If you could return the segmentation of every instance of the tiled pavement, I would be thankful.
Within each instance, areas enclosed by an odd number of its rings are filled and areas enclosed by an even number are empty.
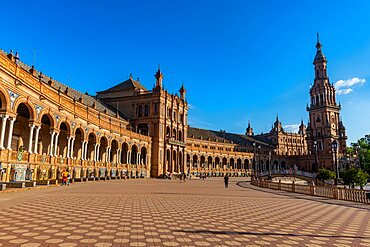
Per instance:
[[[177,180],[158,180],[154,179],[140,180],[93,182],[74,184],[68,187],[56,187],[40,190],[32,190],[13,193],[0,193],[0,245],[5,246],[167,246],[370,246],[370,207],[362,205],[308,197],[295,194],[260,189],[245,183],[241,183],[244,187],[235,184],[243,178],[232,178],[228,189],[223,188],[222,179],[192,180],[182,184]]]

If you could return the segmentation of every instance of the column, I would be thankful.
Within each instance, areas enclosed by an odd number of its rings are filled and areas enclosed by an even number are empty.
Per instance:
[[[50,147],[49,154],[50,156],[54,156],[53,153],[53,149],[54,137],[56,133],[55,132],[54,130],[51,134],[50,143]]]
[[[107,146],[105,152],[105,162],[109,162],[109,146]]]
[[[69,135],[67,138],[67,158],[70,158],[70,144],[71,138]]]
[[[100,161],[100,156],[99,158],[100,154],[100,144],[97,144],[96,160],[96,161]]]
[[[85,147],[84,155],[84,159],[87,160],[88,144],[88,141],[84,141],[86,142]]]
[[[54,156],[58,157],[57,156],[59,155],[57,155],[58,141],[59,133],[56,133],[55,137],[54,150]]]
[[[139,165],[141,165],[141,160],[140,162],[141,155],[139,152],[137,155],[137,162],[135,162]]]
[[[75,137],[74,137],[72,138],[71,139],[71,143],[70,154],[70,158],[73,159],[74,157],[74,145]]]
[[[9,116],[5,115],[1,117],[2,119],[1,131],[0,138],[0,149],[4,149],[4,144],[5,134],[6,126],[8,117]]]
[[[33,134],[35,126],[33,123],[31,126],[30,124],[30,133],[29,137],[28,152],[31,153],[32,153],[32,148]]]
[[[38,146],[39,132],[41,128],[41,126],[37,126],[39,127],[36,127],[35,140],[34,153],[37,154],[38,154]]]
[[[81,160],[84,160],[84,155],[85,145],[85,141],[81,141],[82,146],[81,144],[82,147],[81,148]]]
[[[117,149],[116,152],[116,164],[119,164],[119,151],[121,150]]]
[[[11,150],[11,146],[12,138],[13,130],[15,119],[16,118],[12,118],[11,120],[10,118],[10,123],[8,136],[7,149],[10,150]]]
[[[95,142],[94,147],[94,152],[93,161],[97,161],[97,157],[96,159],[97,156],[96,154],[97,152],[97,145]]]
[[[125,163],[130,164],[131,160],[131,152],[129,151],[127,151],[127,162]]]

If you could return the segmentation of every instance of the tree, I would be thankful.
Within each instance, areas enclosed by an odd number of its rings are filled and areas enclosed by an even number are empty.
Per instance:
[[[362,170],[363,169],[355,168],[353,167],[346,171],[343,171],[341,174],[342,179],[344,184],[349,186],[350,188],[354,188],[356,184],[356,186],[360,186],[361,190],[367,183],[367,180],[369,177],[368,173]]]
[[[324,181],[334,179],[336,178],[336,176],[335,172],[334,172],[330,170],[328,170],[324,168],[320,169],[319,170],[319,171],[316,177],[318,179]]]

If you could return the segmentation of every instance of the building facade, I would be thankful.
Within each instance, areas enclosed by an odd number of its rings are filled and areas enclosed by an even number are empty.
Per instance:
[[[104,177],[115,178],[126,174],[130,177],[161,177],[168,173],[191,173],[197,175],[202,173],[211,176],[220,176],[227,173],[237,176],[248,176],[256,172],[271,169],[284,169],[292,167],[307,170],[316,170],[321,167],[332,168],[334,160],[333,141],[338,141],[338,158],[345,153],[346,137],[345,129],[340,117],[340,106],[336,103],[334,86],[329,82],[326,69],[326,59],[322,52],[322,46],[318,40],[316,55],[314,60],[315,72],[314,84],[310,90],[309,121],[307,127],[301,122],[298,133],[285,132],[277,116],[270,132],[255,135],[249,122],[245,134],[238,134],[201,129],[188,126],[188,106],[185,87],[181,85],[178,94],[171,94],[163,88],[163,75],[160,69],[155,73],[155,86],[149,90],[131,76],[125,81],[92,96],[74,90],[22,63],[17,54],[0,52],[0,161],[1,181],[48,180],[59,179],[63,170],[71,171],[73,178]]]

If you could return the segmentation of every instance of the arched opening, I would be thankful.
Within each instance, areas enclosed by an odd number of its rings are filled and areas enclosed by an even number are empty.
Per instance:
[[[141,154],[140,157],[141,161],[140,162],[141,165],[145,165],[146,167],[147,163],[147,149],[146,147],[142,147],[140,153]]]
[[[286,162],[285,161],[281,161],[281,167],[282,169],[286,169]]]
[[[129,147],[127,143],[125,141],[122,145],[121,157],[121,161],[123,164],[127,164],[128,162],[128,158],[127,160],[128,155]]]
[[[172,137],[175,141],[177,136],[176,132],[177,132],[175,128],[174,127]]]
[[[60,130],[58,138],[58,143],[54,143],[54,145],[57,144],[57,148],[56,151],[55,156],[67,157],[68,147],[68,139],[67,139],[70,135],[70,129],[66,122],[62,122],[60,125]],[[75,157],[75,153],[73,151],[69,154],[71,158]],[[71,145],[75,146],[77,144],[75,139],[75,141],[73,143],[71,140],[70,145]],[[73,148],[70,146],[70,150],[74,150],[74,146]]]
[[[117,140],[113,139],[111,143],[110,158],[109,162],[111,162],[113,164],[118,164],[118,154],[117,152],[118,148],[118,144]]]
[[[84,134],[82,129],[81,128],[77,128],[75,132],[75,136],[74,147],[74,156],[78,159],[82,159],[83,155],[82,145],[83,145],[84,138]]]
[[[198,168],[198,156],[197,155],[193,155],[193,168]]]
[[[250,170],[249,164],[250,166],[249,161],[250,160],[246,159],[244,161],[244,169],[246,170]]]
[[[174,172],[178,172],[178,165],[177,158],[177,154],[176,150],[173,150],[172,162],[173,170]]]
[[[190,161],[191,157],[190,154],[187,154],[186,157],[186,165],[188,171],[190,167]]]
[[[211,156],[208,156],[207,162],[208,166],[208,168],[212,167],[212,162],[213,160]]]
[[[220,159],[221,158],[217,157],[215,159],[215,167],[218,168],[220,167]]]
[[[167,126],[166,131],[166,137],[168,137],[169,138],[171,133],[170,129],[171,128]]]
[[[179,141],[183,141],[182,135],[182,131],[180,130],[179,129],[178,135],[178,139]]]
[[[229,168],[234,169],[235,169],[235,162],[233,158],[231,158],[230,161]]]
[[[131,151],[131,164],[135,164],[135,165],[137,164],[137,160],[138,148],[136,145],[133,145]]]
[[[224,157],[222,160],[222,169],[226,168],[227,166],[227,159]]]
[[[149,105],[146,104],[144,107],[144,117],[148,117],[150,113],[149,109]]]
[[[30,151],[29,146],[31,143],[31,149],[32,147],[32,142],[30,143],[30,135],[31,131],[29,121],[31,121],[32,117],[31,116],[32,112],[30,106],[25,104],[26,103],[22,103],[18,105],[17,110],[17,116],[15,121],[14,124],[12,136],[12,137],[9,144],[8,142],[8,147],[9,147],[13,150],[18,150],[22,149]]]
[[[6,98],[2,91],[0,89],[0,109],[2,110],[6,110],[7,102],[6,103]]]
[[[168,172],[172,172],[171,157],[171,152],[168,148],[166,151],[166,169]]]
[[[205,157],[202,155],[200,158],[200,164],[201,168],[203,168],[204,169],[206,164],[205,163]]]
[[[236,169],[242,169],[242,162],[240,158],[237,159]]]
[[[274,160],[273,165],[273,170],[278,170],[278,161],[276,160]]]
[[[51,151],[51,133],[53,129],[54,126],[53,119],[50,115],[46,114],[44,114],[41,119],[41,128],[39,134],[39,141],[37,149],[37,153],[45,155],[49,155]]]
[[[96,136],[92,133],[90,133],[88,137],[87,154],[87,156],[85,156],[89,159],[88,160],[92,161],[94,160],[95,152]],[[91,171],[90,172],[91,174]]]
[[[107,152],[108,142],[106,137],[104,135],[102,138],[101,136],[100,142],[99,155],[98,160],[104,162],[108,161],[107,160]]]

